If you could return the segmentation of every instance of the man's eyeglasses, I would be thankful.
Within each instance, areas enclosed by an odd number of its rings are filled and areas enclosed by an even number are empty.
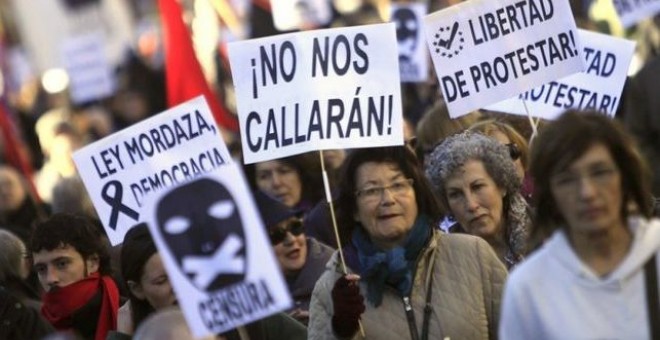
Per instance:
[[[290,221],[283,226],[279,226],[275,227],[268,232],[272,245],[277,245],[283,242],[287,238],[287,233],[291,233],[293,236],[297,236],[301,235],[304,231],[304,227],[301,219],[296,219]]]
[[[504,144],[507,148],[509,152],[509,154],[512,160],[515,161],[519,159],[522,155],[522,153],[518,146],[514,143],[506,143],[508,144]]]
[[[366,201],[373,201],[380,200],[386,189],[387,190],[394,195],[399,195],[406,194],[413,184],[413,179],[409,178],[405,179],[399,180],[387,186],[379,186],[369,187],[355,191],[357,197],[365,200]]]

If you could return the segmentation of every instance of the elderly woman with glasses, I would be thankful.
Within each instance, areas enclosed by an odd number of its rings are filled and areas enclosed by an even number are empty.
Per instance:
[[[255,194],[255,200],[267,230],[276,257],[286,281],[290,294],[295,302],[288,314],[307,326],[309,318],[309,307],[311,296],[314,286],[324,270],[326,264],[332,255],[333,249],[319,242],[313,238],[306,238],[304,231],[303,224],[300,217],[302,213],[291,209],[282,203],[257,190]]]
[[[506,286],[500,335],[502,339],[660,339],[660,300],[658,293],[658,256],[660,252],[660,221],[651,217],[650,173],[632,139],[617,122],[600,113],[569,111],[550,124],[541,132],[532,149],[531,172],[536,180],[535,196],[538,201],[538,209],[531,234],[551,235],[546,242],[513,272]]]
[[[412,149],[404,146],[353,150],[345,161],[337,204],[339,232],[343,247],[344,268],[339,253],[335,253],[315,287],[310,308],[309,339],[319,339],[365,337],[372,339],[481,339],[496,338],[497,332],[501,287],[506,277],[506,270],[486,242],[477,237],[440,233],[436,227],[442,213]]]
[[[486,240],[493,248],[501,261],[510,269],[522,260],[527,251],[527,242],[528,228],[531,223],[526,202],[520,193],[521,180],[517,174],[508,149],[493,139],[477,133],[465,132],[448,138],[426,158],[426,173],[441,199],[441,204],[453,217],[457,223],[451,230],[457,232],[463,232],[478,236]]]

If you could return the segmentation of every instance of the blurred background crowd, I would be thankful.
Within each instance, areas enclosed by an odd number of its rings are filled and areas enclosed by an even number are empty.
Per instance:
[[[0,94],[2,99],[3,121],[1,158],[27,177],[27,192],[39,203],[53,204],[53,191],[59,182],[75,177],[76,169],[69,156],[76,149],[167,109],[166,75],[163,29],[158,4],[156,0],[90,0],[44,1],[37,5],[30,2],[3,0],[0,4]],[[273,22],[272,7],[268,0],[180,0],[186,24],[190,29],[196,54],[207,81],[229,115],[235,115],[236,106],[227,53],[227,42],[291,32],[299,29],[279,31]],[[651,61],[657,58],[660,35],[656,19],[648,19],[626,31],[620,26],[610,2],[604,0],[592,1],[571,0],[571,7],[579,27],[636,40],[638,45],[629,73],[631,77],[644,70],[631,85],[627,83],[624,91],[627,95],[620,103],[616,118],[624,120],[627,111],[650,111],[657,107],[649,88],[652,76],[644,75],[657,68]],[[402,93],[407,139],[416,135],[421,149],[430,148],[455,126],[467,127],[481,116],[505,121],[515,127],[525,139],[529,139],[532,131],[527,120],[514,116],[482,111],[456,121],[449,121],[434,72],[431,68],[427,81],[418,83],[402,83]],[[76,37],[92,32],[97,34],[107,61],[104,71],[110,84],[106,94],[94,96],[76,95],[72,90],[72,80],[75,76],[63,47]],[[330,2],[331,20],[323,27],[301,23],[299,30],[305,30],[366,24],[390,21],[390,0],[334,0]],[[649,144],[658,133],[645,113],[632,113],[629,125],[643,142],[642,147],[652,160],[660,156]],[[234,126],[224,129],[223,137],[233,152],[240,158],[240,138]],[[429,13],[451,5],[451,1],[426,1]],[[59,189],[71,194],[84,195],[84,191],[73,192],[73,182]],[[628,110],[634,103],[639,110]],[[55,201],[56,205],[73,203]],[[660,188],[656,183],[656,195]]]
[[[10,231],[28,246],[35,223],[61,212],[81,214],[97,220],[94,209],[70,155],[82,147],[167,109],[168,105],[166,78],[167,73],[164,36],[158,0],[0,0],[0,228]],[[458,119],[451,119],[442,97],[434,71],[430,70],[427,81],[401,84],[406,138],[420,162],[439,174],[452,172],[451,165],[440,162],[447,156],[434,151],[439,143],[488,143],[480,140],[462,141],[449,137],[465,130],[475,131],[505,145],[515,167],[502,170],[519,179],[522,185],[510,187],[521,194],[513,201],[505,201],[506,211],[518,212],[503,217],[507,226],[507,238],[502,245],[475,231],[460,229],[466,224],[447,199],[439,205],[446,215],[440,227],[447,232],[473,233],[489,241],[502,263],[509,269],[522,260],[527,249],[519,248],[521,226],[530,224],[524,205],[534,208],[533,182],[528,174],[533,130],[527,118],[483,110],[476,111]],[[235,119],[236,105],[227,51],[230,42],[297,31],[388,22],[391,3],[415,2],[390,0],[330,0],[331,18],[325,25],[304,22],[296,28],[280,31],[273,22],[272,3],[268,0],[180,0],[184,21],[190,30],[196,54],[205,78],[229,119]],[[610,1],[602,0],[571,0],[571,7],[579,27],[637,41],[637,47],[615,118],[635,137],[656,178],[653,185],[653,195],[660,196],[660,89],[656,84],[660,70],[660,16],[647,19],[625,31],[618,22]],[[305,216],[300,225],[283,232],[299,238],[301,244],[307,235],[321,242],[306,245],[320,254],[316,268],[327,261],[331,253],[326,247],[336,248],[337,244],[325,202],[318,154],[301,155],[244,166],[248,181],[254,190],[264,192],[286,206],[277,209],[293,209]],[[64,48],[76,37],[88,33],[98,34],[107,62],[104,69],[110,85],[106,94],[92,98],[73,92],[71,84],[75,76]],[[352,150],[333,150],[324,153],[333,191],[337,194],[340,180],[338,170]],[[240,161],[240,137],[235,125],[221,126],[225,141],[236,159]],[[302,265],[286,262],[286,245],[270,236],[284,273],[299,273]],[[41,292],[36,276],[26,271],[15,274],[26,278],[24,294],[38,305]],[[426,0],[429,13],[454,4],[456,0]],[[312,286],[307,282],[297,303],[308,309]],[[429,178],[438,191],[443,193],[446,177]],[[309,314],[297,309],[292,315],[307,324]],[[119,273],[119,249],[114,249],[115,272]],[[473,155],[485,164],[492,161],[483,155]],[[458,147],[444,151],[460,154],[462,150]],[[293,293],[294,277],[288,282]],[[321,275],[317,269],[314,281]]]

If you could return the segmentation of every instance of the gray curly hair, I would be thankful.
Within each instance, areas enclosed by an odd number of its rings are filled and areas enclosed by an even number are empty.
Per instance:
[[[474,132],[467,131],[453,136],[446,139],[432,151],[425,160],[425,172],[446,211],[450,211],[446,195],[445,183],[447,179],[470,160],[477,160],[482,162],[487,172],[498,186],[508,194],[518,194],[521,186],[521,180],[518,176],[513,162],[505,146],[491,138]],[[509,209],[505,201],[505,210]]]
[[[0,284],[11,278],[18,278],[23,279],[21,276],[21,269],[23,253],[26,253],[26,248],[22,241],[15,235],[9,231],[0,229],[0,248],[3,251],[0,251]]]
[[[528,231],[531,221],[527,209],[527,205],[519,191],[522,184],[506,146],[489,137],[473,132],[467,131],[448,138],[434,150],[425,160],[425,172],[439,197],[445,211],[451,211],[447,198],[445,185],[448,178],[469,161],[474,160],[481,161],[485,169],[499,188],[506,192],[503,202],[504,230],[504,239],[509,248],[503,260],[506,266],[510,269],[522,260],[528,250],[527,243]]]

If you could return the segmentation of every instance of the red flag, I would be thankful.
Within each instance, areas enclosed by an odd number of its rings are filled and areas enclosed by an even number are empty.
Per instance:
[[[259,7],[264,10],[270,12],[272,11],[272,6],[271,8],[270,0],[254,0],[252,1],[254,5]]]
[[[26,177],[32,197],[34,198],[36,202],[40,203],[41,201],[32,179],[33,170],[29,162],[21,151],[21,147],[20,142],[17,137],[16,127],[9,115],[9,110],[5,107],[4,103],[0,103],[0,127],[1,135],[5,148],[5,155],[8,160],[6,161]]]
[[[217,124],[232,131],[238,131],[238,120],[231,114],[221,105],[216,96],[211,90],[203,75],[201,67],[194,53],[190,34],[182,19],[182,12],[177,0],[158,0],[163,24],[165,55],[167,99],[169,108],[191,99],[201,94],[206,98]]]

